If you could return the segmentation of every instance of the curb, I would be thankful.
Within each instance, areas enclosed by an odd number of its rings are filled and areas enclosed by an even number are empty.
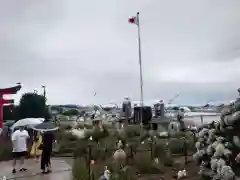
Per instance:
[[[40,172],[38,173],[33,173],[28,175],[24,175],[16,177],[5,178],[7,179],[5,180],[12,180],[17,179],[28,178],[36,176],[46,176],[50,174],[43,174]],[[50,173],[52,174],[64,172],[68,172],[73,170],[70,168],[67,169],[61,170],[57,170]]]

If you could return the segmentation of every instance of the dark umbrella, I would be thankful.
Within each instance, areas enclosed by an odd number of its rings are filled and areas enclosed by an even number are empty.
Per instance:
[[[7,126],[8,127],[12,126],[15,122],[14,120],[9,120],[5,122],[3,122],[3,126]]]
[[[53,131],[58,130],[58,127],[56,126],[51,122],[44,122],[40,124],[39,124],[36,126],[31,129],[33,129],[37,131]]]

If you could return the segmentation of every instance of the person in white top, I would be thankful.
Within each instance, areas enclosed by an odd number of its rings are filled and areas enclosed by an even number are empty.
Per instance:
[[[16,160],[19,159],[21,160],[21,166],[20,171],[26,171],[27,169],[23,167],[24,163],[24,159],[27,155],[27,139],[29,138],[29,134],[28,133],[24,128],[25,127],[20,127],[20,129],[15,131],[12,135],[11,140],[12,140],[13,150],[12,152],[13,156],[13,168],[12,173],[16,173]]]

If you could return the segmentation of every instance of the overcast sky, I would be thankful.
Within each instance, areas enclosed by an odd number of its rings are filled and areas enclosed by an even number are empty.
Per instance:
[[[210,100],[222,100],[233,99],[237,94],[236,90],[239,86],[240,66],[240,0],[234,0],[111,0],[0,0],[0,87],[12,86],[17,82],[21,82],[23,87],[18,96],[25,92],[32,91],[35,87],[42,94],[41,85],[47,85],[48,104],[71,104],[106,103],[110,101],[121,101],[126,95],[135,100],[140,100],[137,30],[136,26],[128,23],[128,18],[135,15],[138,10],[140,14],[144,87],[144,99],[148,101],[158,99],[168,99],[178,92],[180,96],[174,103],[187,103],[200,104]]]

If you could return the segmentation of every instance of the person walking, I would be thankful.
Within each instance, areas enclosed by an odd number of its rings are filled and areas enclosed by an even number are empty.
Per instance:
[[[42,144],[40,148],[42,149],[41,162],[41,167],[42,173],[47,173],[51,172],[51,161],[52,145],[54,140],[53,133],[51,132],[44,132],[43,136],[43,140]]]
[[[17,130],[13,133],[11,138],[13,147],[12,153],[13,157],[13,168],[12,173],[16,173],[16,163],[19,158],[20,160],[20,164],[21,166],[20,171],[26,171],[27,169],[23,167],[24,165],[24,160],[27,155],[27,139],[31,137],[29,136],[28,132],[23,128],[25,127],[20,127],[19,130]]]
[[[30,155],[35,158],[36,162],[40,161],[39,160],[39,156],[40,157],[42,153],[42,149],[41,151],[40,147],[42,143],[42,136],[40,132],[36,132],[38,133],[34,136],[32,147],[31,150]]]

